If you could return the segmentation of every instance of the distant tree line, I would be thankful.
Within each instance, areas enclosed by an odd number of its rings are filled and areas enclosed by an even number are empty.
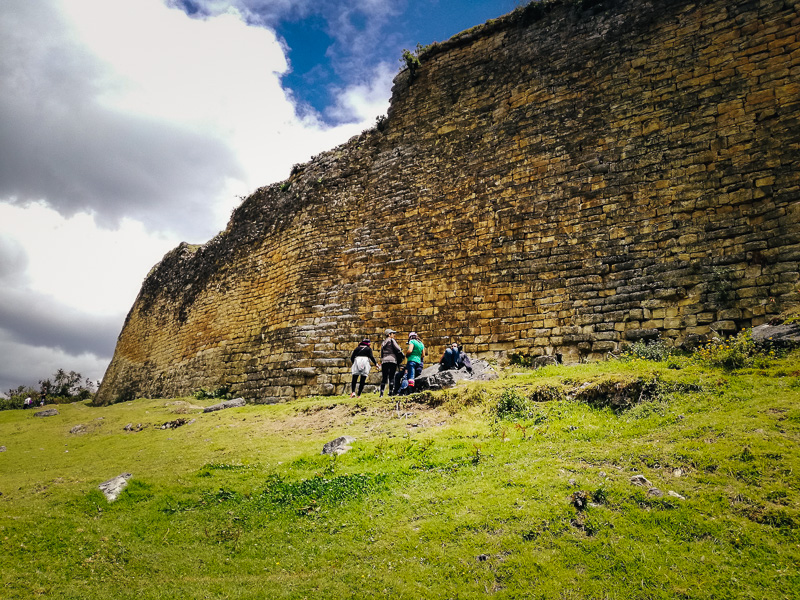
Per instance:
[[[88,378],[84,379],[82,375],[74,370],[68,372],[63,369],[58,369],[52,377],[40,380],[37,388],[23,385],[10,389],[6,393],[8,399],[0,399],[0,410],[17,409],[24,408],[25,398],[31,398],[34,406],[39,406],[43,399],[46,404],[61,404],[91,399],[96,391],[97,385]]]

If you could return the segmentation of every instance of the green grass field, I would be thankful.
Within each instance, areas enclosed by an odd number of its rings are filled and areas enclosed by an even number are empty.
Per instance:
[[[394,401],[376,396],[311,398],[282,405],[253,405],[204,414],[199,409],[216,401],[194,399],[140,400],[98,409],[80,403],[58,406],[59,416],[36,419],[33,410],[0,411],[0,542],[0,598],[116,599],[197,598],[431,598],[800,599],[800,351],[752,368],[733,371],[704,367],[688,359],[657,362],[638,360],[505,371],[498,381]],[[572,398],[578,390],[642,381],[647,391],[638,405],[618,412]],[[134,477],[118,500],[110,504],[98,489],[100,483],[127,471]],[[320,455],[323,444],[343,434],[357,438],[350,452],[336,458]],[[663,496],[631,483],[631,476],[643,474]],[[157,427],[178,417],[196,421],[166,431]],[[143,425],[141,431],[125,431],[126,424]]]

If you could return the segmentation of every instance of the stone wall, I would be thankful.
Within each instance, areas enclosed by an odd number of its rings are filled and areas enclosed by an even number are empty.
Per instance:
[[[254,402],[273,402],[311,394],[341,393],[349,381],[349,353],[364,335],[380,341],[386,328],[419,332],[436,360],[447,340],[457,339],[474,355],[503,358],[558,353],[568,362],[601,357],[631,341],[658,334],[674,344],[691,334],[728,333],[759,323],[800,300],[800,4],[795,0],[557,1],[533,4],[426,50],[418,68],[398,74],[387,119],[377,127],[295,169],[287,181],[259,189],[235,212],[226,230],[202,247],[179,246],[154,268],[129,314],[96,402],[105,403],[136,396],[173,396],[225,385]]]

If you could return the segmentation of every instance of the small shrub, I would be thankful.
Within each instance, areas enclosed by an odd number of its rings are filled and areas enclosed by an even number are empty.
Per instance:
[[[637,358],[647,360],[662,362],[667,360],[674,354],[674,350],[666,345],[663,340],[652,340],[648,342],[642,340],[634,343],[628,347],[621,357],[622,360],[629,361]]]
[[[201,388],[193,393],[193,397],[199,400],[210,399],[231,399],[230,386],[221,386],[212,392],[203,388]]]
[[[506,388],[502,393],[495,408],[495,414],[498,419],[508,419],[525,418],[529,416],[530,412],[530,406],[528,398],[515,388]]]
[[[751,331],[748,329],[726,339],[715,338],[705,345],[695,350],[693,357],[697,362],[710,367],[718,367],[730,370],[748,367],[763,368],[768,365],[771,359],[775,357],[774,351],[768,351],[765,355],[759,352],[752,338]]]

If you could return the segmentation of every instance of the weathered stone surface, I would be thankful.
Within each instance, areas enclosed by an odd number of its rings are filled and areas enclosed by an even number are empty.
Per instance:
[[[796,347],[800,346],[800,323],[791,323],[793,324],[772,325],[766,324],[753,328],[752,333],[752,338],[756,344],[773,347],[781,348]]]
[[[132,477],[132,473],[124,473],[120,475],[104,482],[98,486],[109,502],[114,502],[118,497],[128,484],[128,480]]]
[[[163,423],[159,428],[163,430],[168,429],[175,429],[184,425],[190,425],[194,423],[196,419],[188,419],[180,418],[175,420]]]
[[[440,372],[438,364],[423,369],[422,374],[415,379],[415,385],[414,392],[420,392],[426,390],[433,390],[446,389],[454,386],[459,382],[463,380],[484,381],[492,380],[497,378],[497,372],[485,361],[478,359],[472,361],[472,373],[468,372],[466,368],[446,370]]]
[[[543,355],[536,357],[531,363],[532,368],[541,368],[547,366],[555,365],[559,364],[558,358],[554,356]]]
[[[58,410],[54,408],[50,409],[47,409],[40,411],[34,413],[34,417],[46,417],[55,416],[59,414]]]
[[[630,477],[630,482],[635,485],[638,485],[643,487],[652,488],[652,484],[644,475],[638,474]]]
[[[128,316],[95,402],[101,404],[139,397],[168,397],[224,386],[254,403],[284,401],[312,393],[343,393],[350,380],[348,355],[364,336],[380,341],[386,328],[418,331],[436,355],[455,338],[474,357],[505,360],[510,355],[562,354],[565,362],[600,358],[648,329],[672,344],[691,334],[726,333],[765,323],[798,300],[796,288],[800,270],[800,180],[798,111],[800,59],[796,3],[782,0],[618,1],[590,4],[555,0],[544,9],[537,3],[427,50],[413,78],[405,70],[396,77],[386,121],[294,170],[287,181],[260,188],[234,212],[226,229],[203,246],[179,245],[152,270]]]
[[[70,434],[78,435],[87,433],[87,429],[85,425],[81,424],[73,426],[70,430]]]
[[[323,446],[322,453],[324,455],[337,455],[344,454],[353,448],[349,445],[356,441],[356,438],[349,436],[341,436],[327,443]]]
[[[217,404],[204,408],[203,411],[204,413],[213,412],[229,408],[245,406],[247,402],[242,398],[234,398],[236,399],[227,400]]]

